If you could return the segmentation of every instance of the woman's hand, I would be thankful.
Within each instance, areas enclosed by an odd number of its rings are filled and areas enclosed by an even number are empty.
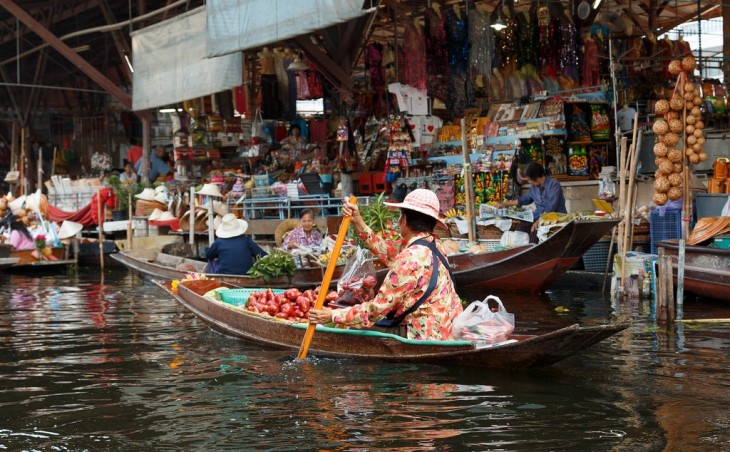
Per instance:
[[[351,216],[351,222],[359,232],[363,231],[365,229],[366,225],[360,213],[359,208],[357,204],[353,204],[348,201],[343,201],[342,214],[344,217]]]
[[[311,309],[308,313],[308,318],[310,323],[317,324],[326,324],[332,322],[332,314],[333,310],[329,308],[323,308],[321,309]]]

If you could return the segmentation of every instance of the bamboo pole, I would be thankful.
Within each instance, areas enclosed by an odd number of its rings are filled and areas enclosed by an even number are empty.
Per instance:
[[[195,187],[191,185],[190,192],[189,229],[189,243],[191,247],[195,252],[194,254],[197,255],[197,251],[195,249],[194,243],[195,209]]]
[[[128,199],[128,214],[127,237],[127,251],[132,251],[132,226],[133,218],[132,199],[132,195],[131,191],[127,191]]]
[[[347,216],[342,219],[331,255],[319,292],[317,299],[312,309],[322,309],[334,271],[337,265],[337,261],[343,244],[346,237],[348,228],[351,221],[351,217]],[[309,347],[315,332],[316,324],[309,323],[299,351],[298,358],[304,360],[307,356]],[[349,202],[353,204],[357,203],[357,198],[351,195]]]
[[[471,242],[475,241],[476,236],[475,231],[474,204],[474,197],[472,175],[472,171],[468,146],[466,136],[466,126],[465,119],[461,118],[461,135],[464,175],[465,204],[466,208],[466,215],[468,223],[468,240]]]
[[[686,242],[689,236],[689,224],[691,216],[691,192],[689,172],[690,172],[690,162],[686,152],[687,150],[687,135],[686,131],[687,107],[687,103],[685,99],[682,115],[682,145],[683,179],[684,191],[683,196],[681,220],[681,236],[679,242],[678,254],[677,287],[676,298],[678,318],[683,318],[684,266],[686,248],[685,250]],[[687,82],[684,72],[679,75],[679,81],[678,81],[680,93],[684,99],[684,83]]]
[[[714,318],[712,319],[676,319],[676,322],[687,324],[713,324],[730,323],[730,318]]]
[[[40,189],[42,193],[42,165],[43,161],[42,152],[42,147],[39,147],[38,153],[37,166],[37,181],[36,190]]]
[[[626,191],[626,185],[625,181],[626,175],[627,137],[622,137],[621,139],[619,163],[619,206],[618,210],[622,215],[624,212],[624,207]],[[623,230],[625,226],[623,217],[618,226],[617,237],[617,246],[620,251],[623,246],[622,240],[623,236]],[[622,273],[625,266],[625,254],[620,256],[621,261]],[[620,291],[623,291],[623,279],[618,286]]]
[[[97,207],[98,221],[97,219],[98,227],[99,255],[100,261],[100,267],[103,275],[104,269],[104,265],[103,242],[103,233],[102,229],[103,223],[102,213],[101,190],[97,190]]]
[[[209,197],[208,208],[208,234],[209,242],[208,247],[212,246],[214,239],[214,224],[213,205],[213,201],[212,197]]]
[[[19,177],[20,191],[21,189],[20,196],[26,194],[25,171],[25,137],[26,133],[25,131],[25,127],[21,127],[21,145],[19,165]]]
[[[634,187],[630,201],[631,201],[631,212],[635,210],[638,193],[638,188],[636,185],[636,172],[638,169],[638,162],[641,151],[643,140],[643,130],[639,130],[636,143],[635,149],[634,160],[635,169],[633,177],[634,177]],[[631,232],[628,240],[629,242],[628,249],[631,250],[633,249],[633,221],[631,224]],[[638,113],[635,118],[638,119]]]
[[[629,242],[628,236],[632,228],[632,222],[634,206],[633,201],[634,197],[633,193],[636,177],[636,168],[639,153],[636,147],[637,142],[636,135],[638,120],[638,112],[634,118],[634,137],[629,154],[630,162],[628,178],[628,190],[626,194],[627,202],[625,206],[624,219],[625,226],[623,230],[622,251],[624,262],[622,269],[622,286],[627,287],[625,276],[626,276],[626,268],[625,261],[626,255],[629,250],[628,246]]]

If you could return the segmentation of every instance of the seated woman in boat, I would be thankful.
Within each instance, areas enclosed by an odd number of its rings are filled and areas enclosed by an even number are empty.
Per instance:
[[[35,240],[29,231],[20,219],[16,216],[12,216],[9,218],[10,232],[8,242],[13,248],[13,250],[34,250],[36,246]]]
[[[225,214],[215,232],[217,237],[206,253],[206,257],[210,263],[215,262],[214,268],[207,271],[210,273],[242,275],[247,273],[253,264],[256,257],[265,256],[267,253],[248,237],[243,236],[249,226],[246,221],[236,218],[234,214]]]
[[[531,161],[524,168],[522,172],[523,176],[528,180],[531,185],[528,191],[525,195],[520,196],[516,199],[497,204],[498,208],[513,206],[524,206],[534,203],[536,208],[533,212],[533,220],[532,224],[518,225],[517,230],[530,233],[530,241],[537,244],[537,230],[539,223],[539,219],[542,214],[552,212],[567,213],[564,195],[559,181],[547,175],[543,166],[539,162]]]
[[[294,248],[298,248],[304,246],[309,247],[316,246],[320,246],[322,242],[322,236],[314,227],[314,212],[310,209],[305,209],[301,211],[300,226],[294,229],[287,234],[282,244],[282,248],[286,250],[290,250]]]
[[[440,204],[433,191],[418,188],[406,196],[402,203],[385,203],[401,209],[401,215],[398,222],[402,238],[399,242],[385,240],[376,235],[365,223],[356,205],[345,202],[342,211],[344,216],[352,216],[352,223],[362,239],[374,254],[389,265],[390,270],[373,300],[346,308],[313,310],[309,312],[309,322],[324,324],[332,322],[362,329],[382,326],[386,331],[404,335],[410,339],[435,340],[452,340],[452,322],[463,309],[453,283],[448,262],[440,242],[432,233],[439,221],[438,217]]]

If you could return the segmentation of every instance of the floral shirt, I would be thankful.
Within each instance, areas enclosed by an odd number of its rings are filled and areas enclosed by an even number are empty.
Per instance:
[[[362,304],[333,311],[333,319],[335,323],[348,325],[357,328],[369,328],[394,309],[399,316],[416,302],[428,288],[433,269],[433,256],[429,248],[421,245],[408,246],[418,239],[429,238],[427,234],[416,235],[407,244],[402,241],[388,241],[380,238],[369,230],[359,235],[375,255],[391,268],[374,299]],[[434,340],[453,340],[452,323],[456,316],[463,311],[462,306],[447,268],[440,262],[436,287],[428,299],[417,309],[406,317],[403,322],[407,327],[407,337],[411,339]],[[439,241],[433,236],[441,253],[446,254]]]
[[[297,244],[299,246],[319,246],[322,242],[322,236],[316,229],[312,229],[309,237],[301,226],[294,229],[287,234],[282,244],[283,249],[289,249],[292,242]]]

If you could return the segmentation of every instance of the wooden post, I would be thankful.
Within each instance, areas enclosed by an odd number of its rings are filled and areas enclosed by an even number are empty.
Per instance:
[[[42,152],[42,147],[39,147],[38,153],[37,166],[37,181],[36,190],[40,189],[42,194],[42,165],[43,161]]]
[[[133,200],[131,191],[128,191],[128,214],[127,237],[127,251],[132,251],[132,225],[133,219],[132,198]]]
[[[625,212],[626,194],[626,185],[625,181],[626,175],[626,164],[627,142],[627,138],[622,136],[621,141],[619,163],[619,206],[618,210],[623,216]],[[623,232],[625,225],[624,219],[623,217],[618,226],[617,244],[620,253],[623,248]],[[625,260],[625,254],[621,254],[620,258],[621,260],[622,274],[626,263]],[[619,291],[623,291],[623,279],[621,279],[619,286],[618,285]]]
[[[103,242],[103,233],[102,228],[103,224],[102,211],[103,213],[101,198],[101,190],[97,190],[97,205],[98,221],[97,219],[98,227],[99,255],[100,259],[100,267],[103,275],[104,269],[104,265]]]
[[[686,240],[689,238],[689,226],[691,215],[691,191],[689,171],[691,163],[687,155],[686,150],[688,149],[686,128],[687,110],[687,104],[685,101],[683,109],[682,123],[683,127],[682,136],[683,186],[684,189],[682,203],[681,226],[681,236],[679,241],[677,279],[677,290],[676,297],[678,318],[681,319],[683,314],[684,265]],[[687,80],[683,72],[679,78],[679,86],[680,92],[684,97],[684,84]]]
[[[25,162],[26,158],[25,153],[25,137],[26,133],[25,131],[25,127],[21,127],[21,144],[19,166],[19,173],[20,195],[24,195],[26,192],[26,185],[25,181],[26,177],[25,166]]]
[[[677,270],[677,280],[676,303],[676,319],[682,320],[683,316],[683,307],[684,277],[685,257],[685,239],[680,239],[679,242]]]
[[[629,180],[628,190],[626,194],[625,216],[624,221],[625,226],[623,232],[624,234],[622,242],[622,254],[625,262],[626,255],[629,250],[628,246],[629,242],[628,236],[632,228],[632,222],[634,206],[633,201],[634,198],[633,193],[636,176],[636,167],[638,160],[639,151],[636,147],[637,142],[636,133],[636,129],[638,122],[638,112],[634,118],[634,140],[632,143],[629,155],[630,163],[628,176]],[[622,286],[627,287],[625,278],[626,274],[626,265],[622,266]]]
[[[57,150],[58,150],[57,146],[54,146],[53,151],[53,159],[51,165],[51,172],[50,177],[52,178],[55,174],[55,163],[57,155]]]
[[[208,230],[209,246],[212,246],[214,239],[214,224],[213,205],[213,201],[212,197],[209,197],[208,208]]]
[[[470,242],[475,241],[475,228],[474,205],[474,198],[471,163],[469,151],[466,136],[466,128],[465,119],[461,118],[461,135],[464,175],[465,204],[466,208],[466,215],[468,223],[468,239]]]
[[[195,248],[194,238],[195,230],[194,232],[195,222],[195,187],[191,185],[190,192],[189,229],[189,243],[196,256],[198,251]]]
[[[665,278],[664,276],[667,271],[665,267],[665,259],[664,261],[665,252],[663,247],[659,247],[658,251],[657,270],[655,277],[656,293],[655,307],[656,313],[656,324],[666,324],[666,307],[668,303],[667,300],[668,295],[665,284]]]

